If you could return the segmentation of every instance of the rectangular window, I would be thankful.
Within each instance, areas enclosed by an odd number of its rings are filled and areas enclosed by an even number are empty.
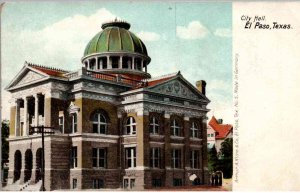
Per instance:
[[[93,179],[93,189],[99,189],[104,188],[104,180],[102,179]]]
[[[73,146],[71,149],[71,165],[70,163],[71,167],[72,168],[76,168],[77,166],[77,146]]]
[[[152,187],[161,187],[162,185],[162,180],[160,179],[152,179]]]
[[[136,148],[134,147],[130,148],[126,148],[125,151],[125,156],[126,164],[125,162],[126,168],[131,168],[136,167]]]
[[[135,178],[124,178],[123,181],[123,188],[126,189],[133,189],[135,186]]]
[[[93,167],[101,168],[105,168],[106,166],[106,149],[102,148],[93,148],[92,151],[92,157]]]
[[[134,188],[135,184],[135,179],[130,179],[130,187],[131,189]]]
[[[129,179],[124,179],[123,184],[124,189],[128,189],[129,185]]]
[[[73,114],[72,115],[72,122],[71,126],[72,128],[71,127],[72,133],[76,133],[77,131],[77,114],[75,113]]]
[[[59,130],[62,132],[60,133],[64,133],[64,118],[65,117],[61,116],[59,118]]]
[[[182,186],[182,179],[180,179],[174,178],[173,181],[173,186]]]
[[[181,150],[179,149],[173,149],[172,152],[172,168],[181,168]]]
[[[191,168],[195,168],[195,169],[199,168],[199,151],[197,150],[193,150],[191,151],[190,152],[190,166]]]
[[[150,153],[150,160],[151,164],[150,162],[152,168],[160,168],[160,148],[156,148],[158,147],[154,148],[151,148]]]
[[[75,177],[72,181],[72,187],[73,189],[77,189],[77,179]]]

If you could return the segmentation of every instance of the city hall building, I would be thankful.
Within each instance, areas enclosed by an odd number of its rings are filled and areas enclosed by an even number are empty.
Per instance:
[[[201,80],[194,85],[187,81],[179,72],[159,77],[152,78],[147,70],[151,60],[147,53],[146,46],[135,34],[129,31],[130,23],[115,20],[102,25],[103,30],[94,36],[87,45],[78,71],[68,71],[34,64],[26,62],[21,70],[6,88],[11,94],[10,130],[9,145],[9,169],[8,186],[23,187],[25,190],[41,182],[42,152],[42,142],[40,134],[33,134],[29,132],[30,127],[39,126],[52,127],[55,133],[45,135],[45,190],[68,189],[96,189],[103,188],[116,189],[121,188],[139,190],[160,187],[189,186],[209,183],[209,175],[207,165],[207,105],[210,101],[205,95],[205,81]]]

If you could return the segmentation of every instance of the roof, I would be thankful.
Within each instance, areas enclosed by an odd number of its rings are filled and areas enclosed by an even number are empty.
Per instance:
[[[155,86],[159,84],[167,81],[173,78],[179,74],[177,73],[172,73],[174,74],[169,74],[157,77],[156,77],[149,79],[145,79],[142,81],[140,81],[140,84],[135,84],[137,85],[130,90],[133,90],[141,88],[150,87]]]
[[[213,116],[209,122],[208,124],[217,132],[216,135],[216,139],[222,139],[226,138],[229,133],[230,133],[232,129],[232,125],[228,124],[219,124],[216,118]]]
[[[178,75],[181,72],[176,72],[178,73],[174,73],[161,76],[152,78],[147,80],[148,81],[148,85],[149,87],[154,86],[161,83],[166,82],[166,81],[171,79]]]
[[[43,66],[30,63],[27,63],[26,61],[26,63],[28,66],[33,68],[41,72],[51,76],[62,77],[64,77],[64,74],[70,72],[68,71],[56,68]]]
[[[148,56],[146,47],[144,44],[136,35],[129,31],[130,25],[129,23],[117,21],[106,23],[102,25],[103,31],[98,32],[89,42],[86,47],[84,53],[84,57],[88,55],[97,53],[106,52],[121,52],[138,53],[143,55]]]

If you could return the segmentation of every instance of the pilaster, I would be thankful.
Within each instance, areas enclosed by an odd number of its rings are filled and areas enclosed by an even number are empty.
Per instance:
[[[29,123],[28,108],[28,98],[26,97],[23,98],[24,102],[24,125],[23,136],[25,136],[29,134],[28,132],[29,128]]]
[[[38,115],[39,109],[39,104],[38,106],[39,102],[39,98],[37,94],[34,95],[35,101],[35,111],[34,109],[35,123],[34,122],[35,126],[38,126],[39,124],[39,119]]]

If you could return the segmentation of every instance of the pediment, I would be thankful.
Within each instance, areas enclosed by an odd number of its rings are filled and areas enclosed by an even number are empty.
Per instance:
[[[164,94],[169,95],[195,100],[205,100],[210,101],[201,93],[186,80],[183,78],[179,76],[178,77],[152,87],[149,89],[152,91]]]
[[[27,67],[28,66],[24,66],[21,71],[17,74],[11,82],[6,88],[8,90],[16,87],[23,86],[33,83],[37,82],[46,78],[47,78],[47,75],[43,73],[40,73],[40,72]]]
[[[31,82],[35,82],[36,81],[44,78],[45,76],[42,75],[36,72],[30,71],[28,71],[15,85],[15,86],[19,85],[23,85]]]

